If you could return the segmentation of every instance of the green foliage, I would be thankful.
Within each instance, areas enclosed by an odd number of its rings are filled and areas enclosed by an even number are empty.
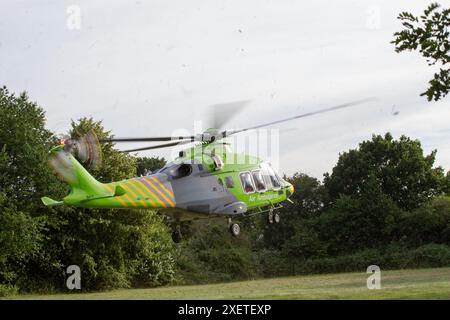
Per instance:
[[[450,195],[450,171],[448,171],[446,177],[445,181],[444,192],[448,195]]]
[[[4,297],[8,296],[8,297],[16,295],[18,293],[18,289],[16,286],[6,285],[0,284],[0,297]]]
[[[260,252],[260,256],[266,257],[261,259],[267,267],[265,275],[270,277],[287,275],[310,274],[317,274],[347,272],[364,271],[369,265],[378,265],[382,270],[416,268],[441,267],[445,267],[450,265],[450,246],[443,244],[437,244],[431,243],[415,248],[410,248],[403,245],[393,244],[383,248],[364,249],[351,254],[335,255],[329,255],[321,257],[313,257],[307,260],[292,258],[289,259],[275,251],[268,250]]]
[[[58,186],[53,181],[46,163],[48,150],[53,135],[45,127],[45,120],[44,111],[34,103],[29,101],[25,92],[16,97],[3,87],[0,91],[0,190],[11,200],[20,202],[31,212],[36,209],[36,205],[42,195],[53,188],[57,190]]]
[[[418,248],[413,251],[412,260],[412,265],[416,267],[437,267],[448,266],[450,263],[450,248],[448,245],[440,244],[435,244],[432,243],[425,245]]]
[[[19,210],[10,202],[4,194],[0,193],[0,283],[12,284],[16,281],[18,277],[23,275],[24,270],[23,265],[27,262],[30,257],[37,255],[42,247],[43,240],[42,231],[44,225],[42,218],[34,217],[27,213]]]
[[[190,239],[186,239],[181,245],[177,261],[178,266],[182,277],[186,283],[207,283],[251,278],[256,276],[256,270],[254,258],[252,254],[249,238],[243,237],[235,238],[231,237],[227,229],[225,221],[210,220],[212,221],[199,221],[195,223],[195,232]]]
[[[308,260],[303,264],[298,264],[294,274],[332,273],[341,272],[347,272],[365,270],[370,265],[379,265],[383,266],[380,260],[381,256],[378,250],[374,249],[367,249],[351,254],[336,256],[330,256]]]
[[[166,160],[164,158],[154,157],[138,157],[136,158],[137,162],[137,175],[140,176],[146,175],[157,170],[161,168],[166,164]]]
[[[398,231],[410,246],[418,246],[430,243],[443,243],[450,244],[450,197],[438,197],[429,203],[415,210],[408,212],[404,212],[401,220],[398,226],[399,230]]]
[[[29,101],[25,92],[16,97],[3,87],[0,92],[0,154],[0,283],[13,287],[23,278],[28,277],[28,265],[32,259],[37,259],[41,256],[45,238],[43,233],[48,222],[47,209],[42,207],[39,198],[49,191],[56,194],[66,189],[54,180],[46,163],[48,148],[52,139],[51,133],[45,129],[45,119],[43,110],[34,103]]]
[[[393,240],[393,232],[401,213],[400,209],[397,206],[388,196],[383,193],[377,179],[373,176],[369,176],[361,193],[351,196],[343,195],[326,211],[320,216],[317,223],[317,227],[321,239],[328,244],[328,250],[331,255],[347,253],[352,252],[366,248],[377,248]]]
[[[311,258],[325,256],[328,245],[323,242],[319,237],[319,234],[310,226],[309,227],[306,223],[296,227],[295,233],[283,244],[281,253],[286,257],[291,257],[294,259],[305,261]]]
[[[450,265],[450,247],[447,245],[432,243],[413,249],[400,246],[394,247],[390,246],[387,250],[379,249],[367,249],[351,254],[313,259],[307,261],[303,264],[298,264],[294,274],[329,273],[359,271],[364,270],[370,265],[378,265],[382,270],[391,269],[421,268],[434,267],[444,267]]]
[[[450,60],[450,31],[447,29],[450,24],[450,8],[439,10],[440,4],[433,3],[425,10],[423,15],[419,17],[407,12],[402,12],[397,18],[402,21],[404,29],[394,34],[395,38],[391,43],[394,43],[396,52],[418,50],[426,58],[429,65],[440,64],[441,66],[439,72],[435,73],[433,79],[429,81],[430,86],[422,95],[426,95],[428,100],[437,100],[447,95],[450,89],[450,70],[448,67]]]
[[[332,201],[337,199],[342,195],[358,195],[362,193],[370,177],[374,178],[381,188],[382,192],[390,197],[400,208],[408,210],[418,207],[433,197],[442,193],[445,188],[445,179],[442,167],[433,168],[436,151],[424,156],[419,140],[412,140],[405,136],[401,136],[399,140],[395,140],[388,132],[384,137],[380,135],[373,135],[372,140],[360,143],[359,148],[345,152],[339,156],[338,163],[333,169],[332,174],[325,174],[324,183]]]

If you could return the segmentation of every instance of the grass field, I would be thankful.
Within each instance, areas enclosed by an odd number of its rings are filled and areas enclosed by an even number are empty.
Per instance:
[[[46,295],[26,295],[10,297],[14,299],[450,299],[450,268],[381,271],[381,290],[368,290],[366,284],[368,275],[364,272],[358,273],[350,273],[289,277],[204,285],[163,287],[146,289],[128,289],[94,293],[77,293]]]

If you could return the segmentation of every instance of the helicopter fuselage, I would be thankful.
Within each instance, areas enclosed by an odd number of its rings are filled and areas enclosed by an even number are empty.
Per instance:
[[[247,214],[265,208],[272,208],[289,197],[293,192],[293,187],[276,173],[269,164],[255,157],[230,152],[224,143],[220,143],[205,145],[199,145],[181,152],[179,157],[156,172],[145,176],[108,183],[101,183],[94,179],[77,161],[72,155],[56,148],[53,152],[57,161],[61,161],[65,168],[71,167],[72,177],[67,181],[73,191],[63,199],[62,203],[48,202],[49,205],[64,204],[88,208],[119,208],[140,209],[157,208],[164,214],[178,221],[188,220],[218,216],[225,216],[229,217]]]

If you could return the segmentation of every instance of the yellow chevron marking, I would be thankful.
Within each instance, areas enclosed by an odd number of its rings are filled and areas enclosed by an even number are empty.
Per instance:
[[[138,180],[136,180],[138,183],[154,197],[156,201],[164,207],[166,208],[166,206],[155,194],[140,181]],[[160,206],[156,206],[156,204],[152,201],[150,200],[154,205],[155,207],[159,207]]]
[[[160,196],[161,196],[169,203],[171,207],[175,207],[174,206],[173,202],[169,199],[160,191],[158,187],[154,185],[151,181],[145,178],[142,178],[145,180],[151,185],[153,186]]]
[[[169,196],[172,200],[174,200],[174,196],[172,192],[165,187],[164,184],[157,179],[153,177],[149,177],[151,178],[157,182],[161,187]]]
[[[145,198],[150,202],[153,207],[157,207],[154,201],[148,197],[148,196],[145,192],[145,190],[147,190],[144,185],[142,188],[144,188],[144,191],[141,190],[141,186],[135,182],[140,182],[135,180],[130,182],[137,191]]]
[[[126,185],[126,183],[129,183],[129,181],[125,181],[122,185],[123,186],[136,198],[138,198],[138,196],[131,188],[131,187]],[[147,204],[143,201],[141,200],[137,200],[146,208],[147,208]]]
[[[130,196],[129,196],[125,193],[123,196],[130,202],[133,207],[137,207],[137,205]]]

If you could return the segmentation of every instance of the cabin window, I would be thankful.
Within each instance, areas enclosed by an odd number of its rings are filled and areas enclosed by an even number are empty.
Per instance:
[[[227,176],[226,178],[225,176],[225,181],[227,189],[228,188],[234,188],[234,182],[231,176]]]
[[[264,180],[260,170],[254,170],[256,171],[252,171],[252,175],[255,186],[257,191],[262,192],[266,190],[266,188]]]
[[[255,191],[255,190],[251,176],[249,172],[245,172],[240,174],[241,183],[245,193],[251,193]]]
[[[263,169],[262,171],[262,175],[266,185],[267,189],[268,190],[272,189],[272,185],[270,177],[267,171]]]

